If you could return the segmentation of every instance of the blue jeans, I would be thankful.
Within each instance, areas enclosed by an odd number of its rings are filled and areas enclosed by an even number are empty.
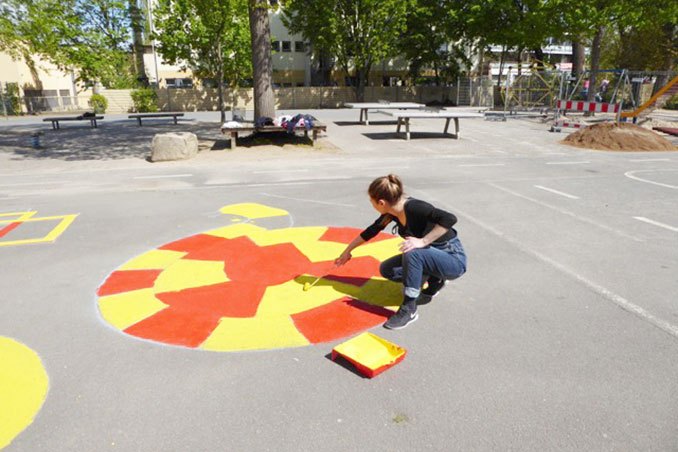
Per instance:
[[[466,270],[466,254],[458,237],[448,241],[441,245],[434,245],[424,248],[416,249],[403,254],[396,255],[384,261],[380,266],[380,271],[383,277],[396,282],[402,282],[404,286],[404,296],[414,298],[419,296],[422,285],[430,276],[442,280],[453,280],[464,274]]]

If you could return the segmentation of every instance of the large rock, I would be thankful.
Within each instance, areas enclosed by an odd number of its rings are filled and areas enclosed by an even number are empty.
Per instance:
[[[151,148],[151,158],[152,162],[161,161],[181,160],[196,157],[198,150],[198,140],[195,134],[188,132],[172,132],[168,133],[156,134],[153,138]]]

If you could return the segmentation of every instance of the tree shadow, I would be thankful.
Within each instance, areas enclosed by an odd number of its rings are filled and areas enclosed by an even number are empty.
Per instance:
[[[410,132],[410,139],[437,139],[439,140],[444,139],[446,140],[450,139],[454,139],[454,134],[445,134],[441,132]],[[401,128],[401,133],[399,134],[394,131],[381,133],[382,132],[366,133],[362,133],[366,137],[375,140],[388,140],[398,138],[405,140],[405,134],[406,133],[402,132],[403,128]]]
[[[18,131],[0,128],[0,153],[11,153],[13,160],[43,160],[50,159],[68,161],[99,160],[112,160],[134,158],[145,160],[150,155],[152,138],[156,133],[177,132],[191,132],[197,135],[199,141],[208,140],[218,140],[221,136],[218,123],[202,122],[185,120],[175,125],[173,121],[144,123],[142,127],[137,126],[136,120],[122,119],[121,120],[101,121],[98,128],[67,126],[59,130],[41,129],[40,148],[32,148],[31,135],[27,130]],[[30,130],[33,134],[36,130],[34,126]]]

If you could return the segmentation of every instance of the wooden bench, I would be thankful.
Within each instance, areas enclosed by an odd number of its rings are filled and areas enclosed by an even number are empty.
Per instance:
[[[287,129],[281,126],[269,126],[255,127],[253,123],[242,123],[242,127],[221,127],[221,133],[226,135],[230,133],[231,141],[231,149],[236,149],[237,145],[238,132],[256,132],[260,133],[277,132],[287,132]],[[308,129],[302,126],[294,129],[293,132],[304,130],[304,136],[308,138],[308,132],[312,130],[312,145],[313,147],[320,131],[326,132],[326,125],[315,123],[312,127]]]
[[[357,103],[345,103],[344,106],[353,109],[360,109],[360,123],[362,124],[369,125],[368,112],[369,109],[375,110],[396,109],[400,110],[413,109],[420,109],[426,106],[423,104],[408,102],[359,102]]]
[[[78,116],[71,117],[63,116],[61,117],[56,117],[44,118],[42,122],[51,122],[53,130],[57,130],[60,129],[59,122],[62,121],[90,121],[91,128],[97,128],[97,120],[100,120],[104,118],[103,116],[92,116],[88,117]]]
[[[183,117],[185,113],[165,112],[160,112],[158,113],[142,113],[132,114],[127,117],[130,119],[137,119],[138,126],[142,127],[142,118],[154,118],[173,117],[174,124],[177,124],[177,117]]]
[[[415,111],[411,110],[409,111],[394,111],[396,112],[387,111],[381,112],[397,118],[397,128],[396,133],[400,134],[401,125],[405,125],[406,130],[405,135],[406,140],[410,140],[410,119],[416,118],[419,119],[446,119],[443,135],[447,135],[448,128],[451,120],[454,120],[455,128],[455,134],[451,136],[457,139],[460,138],[459,118],[483,118],[484,116],[479,113],[470,113],[441,110],[437,111],[433,110],[419,110]]]

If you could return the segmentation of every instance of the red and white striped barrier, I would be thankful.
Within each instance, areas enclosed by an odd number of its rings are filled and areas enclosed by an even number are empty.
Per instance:
[[[620,104],[600,103],[596,102],[578,101],[573,101],[557,100],[556,106],[558,110],[568,110],[575,111],[611,113],[618,113],[620,110]]]
[[[560,132],[560,129],[564,127],[575,128],[585,128],[587,124],[576,122],[568,122],[559,119],[562,111],[575,111],[595,113],[615,113],[617,122],[619,119],[619,115],[621,111],[621,104],[617,103],[607,103],[580,101],[563,100],[556,100],[556,110],[553,123],[550,130],[553,132]]]
[[[588,126],[587,124],[581,123],[571,122],[559,121],[555,121],[551,127],[551,131],[560,131],[560,128],[564,127],[575,128],[584,128]]]

